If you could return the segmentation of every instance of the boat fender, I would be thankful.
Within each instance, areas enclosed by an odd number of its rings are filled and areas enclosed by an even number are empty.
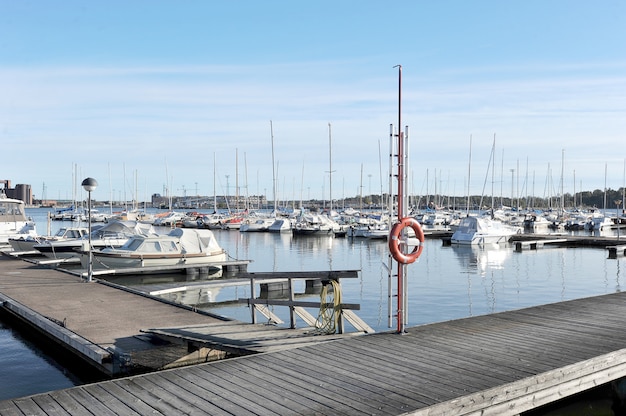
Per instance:
[[[390,232],[388,244],[392,257],[398,262],[404,264],[410,264],[416,261],[421,254],[423,249],[424,238],[424,234],[418,221],[412,217],[405,217],[393,226]],[[420,244],[414,247],[411,253],[404,254],[400,246],[405,243],[399,238],[402,231],[405,227],[409,227],[413,229]]]

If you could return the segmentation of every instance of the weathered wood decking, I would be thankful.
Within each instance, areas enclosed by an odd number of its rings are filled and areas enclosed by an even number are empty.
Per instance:
[[[133,292],[123,287],[103,282],[85,283],[79,277],[0,255],[0,310],[27,323],[63,349],[72,353],[103,374],[117,376],[149,371],[197,362],[203,362],[228,353],[242,355],[328,341],[345,335],[320,336],[310,328],[295,330],[260,324],[248,324],[199,311],[192,307],[177,305]],[[202,354],[195,352],[194,348],[202,349]]]
[[[626,330],[622,321],[626,313],[626,293],[618,293],[409,328],[407,334],[383,333],[345,338],[312,345],[301,345],[299,340],[287,338],[282,344],[296,349],[272,350],[263,345],[263,329],[253,335],[245,324],[227,325],[226,321],[98,284],[83,283],[75,277],[52,270],[33,267],[18,260],[0,258],[0,293],[5,294],[4,307],[14,301],[34,304],[50,323],[69,337],[77,330],[98,342],[87,346],[104,355],[117,349],[129,351],[141,344],[143,329],[168,338],[181,337],[207,350],[220,343],[235,350],[255,336],[259,339],[257,352],[269,352],[140,375],[0,402],[0,415],[142,415],[146,414],[277,415],[432,415],[455,414],[513,415],[626,376]]]
[[[409,328],[407,334],[378,333],[283,351],[254,355],[115,380],[22,398],[0,402],[0,414],[69,415],[113,414],[120,415],[144,414],[276,415],[429,415],[452,414],[516,415],[522,412],[626,375],[626,331],[622,322],[626,312],[626,293],[618,293],[513,311]]]

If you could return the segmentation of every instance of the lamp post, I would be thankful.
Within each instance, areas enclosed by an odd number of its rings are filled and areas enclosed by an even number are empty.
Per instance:
[[[82,181],[81,185],[88,193],[88,254],[89,258],[88,267],[88,275],[87,282],[91,282],[93,276],[92,249],[91,230],[91,192],[95,190],[98,185],[97,181],[90,176]]]

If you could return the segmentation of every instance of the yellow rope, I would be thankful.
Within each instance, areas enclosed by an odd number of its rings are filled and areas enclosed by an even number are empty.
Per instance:
[[[326,334],[332,334],[336,332],[338,325],[340,316],[341,294],[341,288],[338,282],[331,279],[330,284],[324,284],[320,294],[320,300],[321,304],[316,326],[319,331]],[[333,304],[332,308],[327,306],[326,304]],[[331,292],[328,288],[332,288]]]

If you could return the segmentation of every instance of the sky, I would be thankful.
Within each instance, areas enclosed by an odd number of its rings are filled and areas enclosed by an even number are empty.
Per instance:
[[[401,124],[409,130],[409,191],[415,194],[545,195],[624,186],[626,159],[626,2],[569,0],[489,1],[272,1],[50,0],[0,0],[0,179],[32,185],[35,198],[70,199],[80,192],[81,179],[92,176],[100,184],[92,195],[95,200],[122,199],[149,200],[150,195],[265,195],[272,200],[275,184],[278,199],[334,199],[389,191],[390,124],[398,124],[399,70],[402,66]]]

